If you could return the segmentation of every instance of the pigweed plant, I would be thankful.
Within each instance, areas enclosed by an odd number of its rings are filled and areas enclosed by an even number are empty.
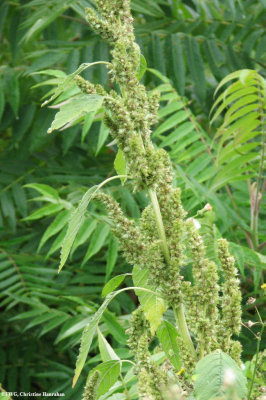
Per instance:
[[[99,339],[104,361],[90,372],[84,391],[83,400],[106,399],[178,400],[183,399],[244,399],[247,395],[246,379],[241,370],[241,344],[236,338],[241,330],[241,297],[234,259],[229,253],[227,240],[221,238],[217,242],[218,263],[208,259],[203,238],[199,235],[197,221],[188,217],[182,206],[180,189],[173,186],[173,174],[169,157],[165,150],[155,148],[151,140],[151,128],[157,121],[160,93],[155,90],[148,92],[140,80],[146,63],[135,40],[129,0],[96,0],[98,12],[87,8],[87,20],[93,30],[111,45],[112,62],[106,63],[114,90],[107,91],[99,84],[94,85],[79,75],[88,65],[83,65],[56,89],[52,99],[65,91],[68,84],[74,80],[81,92],[79,102],[66,105],[87,111],[104,108],[104,121],[118,149],[116,164],[122,183],[127,179],[132,183],[133,191],[145,191],[150,201],[137,222],[126,217],[115,200],[102,190],[103,185],[116,177],[110,178],[98,186],[89,189],[72,215],[62,248],[60,270],[65,263],[84,216],[89,203],[92,199],[106,207],[113,233],[119,241],[125,260],[133,266],[133,287],[116,290],[127,274],[114,277],[104,288],[106,299],[83,332],[73,383],[73,387],[82,371],[100,320],[107,306],[116,295],[126,290],[134,290],[138,297],[140,305],[133,313],[127,334],[129,347],[135,361],[120,359],[99,331]],[[63,112],[59,111],[49,131],[62,126]],[[175,319],[175,325],[162,316],[167,309],[171,309]],[[184,279],[187,264],[192,265],[192,281]],[[165,357],[157,357],[151,350],[157,344]],[[129,391],[127,384],[137,378],[137,390],[132,386]],[[210,210],[208,203],[204,209],[198,212],[202,215]],[[126,374],[124,367],[133,364]]]

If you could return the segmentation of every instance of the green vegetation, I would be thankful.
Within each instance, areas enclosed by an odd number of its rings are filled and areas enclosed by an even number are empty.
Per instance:
[[[0,7],[1,66],[0,71],[1,163],[0,186],[1,220],[0,257],[1,295],[0,382],[4,392],[63,392],[68,399],[155,400],[204,399],[263,399],[263,328],[265,250],[264,213],[265,104],[263,2],[245,0],[220,2],[131,0],[136,46],[127,1],[46,1],[40,0],[13,2],[5,0]],[[97,6],[102,19],[94,12]]]

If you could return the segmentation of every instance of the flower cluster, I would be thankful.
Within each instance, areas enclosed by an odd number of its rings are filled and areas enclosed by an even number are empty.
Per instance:
[[[82,400],[95,400],[97,395],[97,390],[99,382],[100,376],[100,372],[96,370],[90,375],[86,384],[83,395]]]
[[[148,321],[145,318],[140,306],[133,314],[131,321],[131,327],[127,332],[129,335],[128,343],[131,350],[134,353],[137,364],[138,383],[139,397],[142,400],[162,400],[162,392],[168,384],[168,378],[167,373],[156,364],[151,358],[149,351],[149,344],[151,337]]]

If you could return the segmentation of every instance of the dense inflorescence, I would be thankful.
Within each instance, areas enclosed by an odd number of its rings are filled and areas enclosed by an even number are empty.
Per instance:
[[[186,219],[186,213],[182,207],[180,190],[173,187],[173,176],[171,164],[168,154],[163,149],[155,150],[150,137],[152,124],[156,123],[159,104],[159,92],[153,91],[150,95],[138,80],[138,70],[140,62],[140,48],[135,42],[129,0],[96,0],[100,16],[92,9],[87,10],[87,19],[92,29],[100,34],[112,47],[112,61],[108,64],[110,79],[118,85],[119,91],[112,90],[107,93],[101,85],[94,85],[77,75],[76,83],[83,92],[103,96],[103,105],[105,109],[104,121],[126,161],[128,175],[132,180],[134,190],[144,190],[150,195],[151,203],[144,209],[138,222],[128,219],[123,213],[118,203],[110,196],[102,192],[95,194],[94,199],[104,204],[110,219],[113,232],[119,240],[126,260],[130,263],[149,270],[150,281],[174,310],[180,334],[179,343],[184,365],[190,371],[200,358],[219,348],[229,353],[238,361],[241,350],[239,342],[232,340],[232,334],[239,334],[241,322],[241,297],[233,259],[228,250],[227,242],[222,239],[218,241],[218,255],[223,276],[223,283],[219,285],[218,266],[207,258],[204,242],[194,224],[194,219]],[[137,371],[139,378],[139,394],[141,399],[150,400],[161,400],[163,391],[169,382],[166,372],[152,361],[149,350],[149,343],[152,338],[148,323],[139,308],[133,315],[129,336],[129,346],[137,362]],[[189,263],[192,267],[193,281],[185,281],[181,272]],[[193,334],[196,345],[195,349],[189,331]]]
[[[89,377],[85,387],[82,400],[95,400],[97,395],[97,390],[99,382],[100,376],[99,370],[98,372],[97,370],[93,372]]]

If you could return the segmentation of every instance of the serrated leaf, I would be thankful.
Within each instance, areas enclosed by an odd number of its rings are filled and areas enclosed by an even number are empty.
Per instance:
[[[163,349],[168,358],[169,358],[175,369],[177,373],[178,372],[182,366],[182,362],[178,345],[178,339],[179,335],[177,329],[169,322],[165,320],[161,324],[158,328],[156,333],[159,339]]]
[[[162,317],[164,313],[167,309],[167,306],[162,298],[154,294],[150,293],[143,292],[136,290],[136,293],[143,308],[145,315],[148,320],[150,324],[152,334],[154,334],[156,330],[161,323]],[[154,288],[148,283],[149,273],[148,269],[141,267],[135,265],[133,269],[133,281],[135,286],[140,287],[146,288],[154,291]]]
[[[231,357],[219,350],[217,352],[209,354],[198,362],[195,369],[195,375],[196,379],[194,385],[194,394],[197,400],[210,400],[222,397],[228,393],[228,385],[226,388],[225,380],[228,373],[231,377],[231,390],[235,390],[236,395],[240,399],[244,399],[247,393],[247,381],[242,371]]]

